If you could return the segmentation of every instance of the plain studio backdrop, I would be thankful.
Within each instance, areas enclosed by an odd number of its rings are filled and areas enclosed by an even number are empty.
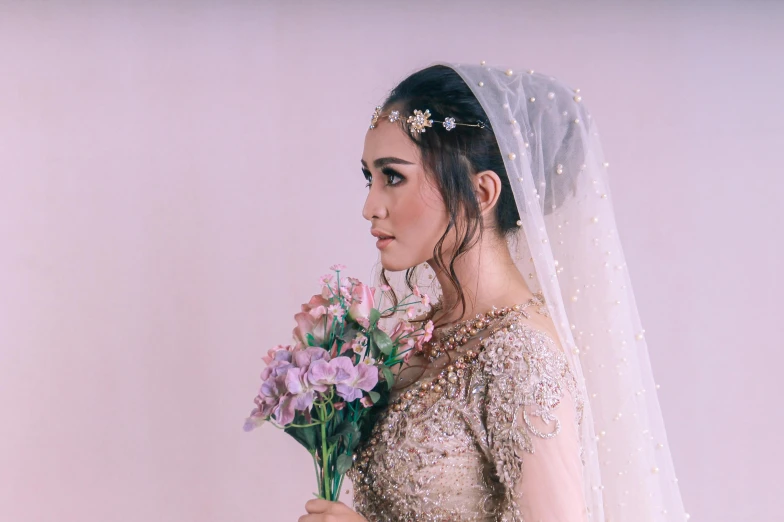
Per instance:
[[[0,520],[12,522],[295,521],[317,486],[310,457],[292,439],[270,425],[248,435],[241,428],[260,384],[261,354],[290,338],[294,315],[332,263],[348,264],[350,274],[367,280],[378,255],[361,211],[366,191],[358,163],[372,109],[399,79],[437,60],[478,62],[551,74],[580,90],[602,133],[620,233],[646,334],[683,498],[694,522],[779,521],[783,511],[780,392],[782,377],[782,218],[784,122],[784,5],[772,1],[698,2],[404,2],[373,5],[367,2],[105,2],[5,1],[0,4],[0,497]]]

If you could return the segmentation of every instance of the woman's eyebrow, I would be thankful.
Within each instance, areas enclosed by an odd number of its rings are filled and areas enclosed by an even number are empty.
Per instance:
[[[392,164],[410,165],[414,165],[414,163],[399,158],[393,157],[384,157],[376,159],[373,163],[375,168],[382,168],[387,165]],[[367,163],[363,160],[361,160],[362,165],[367,169]]]

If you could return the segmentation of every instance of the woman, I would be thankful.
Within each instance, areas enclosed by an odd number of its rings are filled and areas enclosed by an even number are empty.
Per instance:
[[[645,343],[614,222],[606,169],[595,126],[578,93],[546,75],[487,67],[484,63],[476,65],[437,64],[407,77],[373,113],[361,164],[369,189],[363,212],[380,251],[383,282],[388,282],[386,271],[406,273],[398,290],[428,291],[435,303],[429,316],[438,325],[432,342],[398,372],[391,400],[348,474],[355,486],[355,511],[341,503],[309,500],[302,522],[347,521],[624,521],[685,520],[653,383]]]

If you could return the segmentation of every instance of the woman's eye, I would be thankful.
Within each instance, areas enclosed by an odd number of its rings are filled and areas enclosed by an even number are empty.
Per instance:
[[[406,179],[398,173],[392,170],[386,170],[382,171],[382,175],[386,177],[386,186],[393,186],[399,184]],[[373,183],[373,176],[368,173],[364,175],[366,182],[365,187],[370,188]]]
[[[387,178],[387,185],[396,185],[400,183],[400,182],[404,180],[403,176],[393,171],[389,172],[384,172],[384,174]]]

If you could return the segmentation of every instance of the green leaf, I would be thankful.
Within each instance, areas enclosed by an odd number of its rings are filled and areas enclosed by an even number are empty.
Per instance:
[[[285,432],[291,436],[307,449],[311,453],[315,451],[317,445],[316,438],[316,425],[303,428],[299,427],[289,427],[284,429]]]
[[[370,327],[373,328],[377,323],[381,316],[381,312],[378,309],[374,308],[371,311],[369,315],[369,319]]]
[[[327,441],[330,445],[336,442],[342,437],[346,438],[350,435],[354,436],[358,436],[359,432],[358,428],[355,424],[348,420],[345,420],[339,424],[328,438]]]
[[[336,467],[336,471],[340,474],[344,474],[352,467],[353,463],[353,459],[351,455],[346,454],[342,454],[337,458]]]
[[[316,426],[312,426],[305,428],[300,428],[303,433],[303,440],[305,441],[306,445],[315,449],[317,444],[316,439],[317,439],[316,434]]]
[[[355,436],[352,436],[351,441],[348,447],[349,450],[352,451],[358,446],[361,440],[361,435],[358,431]]]
[[[370,356],[374,359],[379,359],[380,355],[380,351],[372,336],[368,337],[368,352]]]
[[[382,368],[382,372],[387,383],[387,388],[390,390],[394,382],[394,377],[391,370],[387,367],[386,366]]]
[[[378,329],[373,331],[373,338],[379,349],[384,355],[390,355],[394,347],[394,343],[384,331]]]
[[[343,342],[348,343],[352,342],[358,333],[357,329],[353,328],[353,325],[349,325],[347,322],[347,326],[344,331],[339,337]]]
[[[374,404],[378,402],[380,399],[380,393],[373,391],[369,391],[368,393],[371,400]]]

